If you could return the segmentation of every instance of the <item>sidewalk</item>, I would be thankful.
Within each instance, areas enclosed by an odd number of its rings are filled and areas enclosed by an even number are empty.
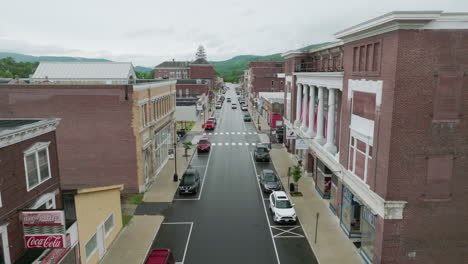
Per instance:
[[[164,220],[164,216],[160,215],[134,215],[129,224],[123,229],[115,240],[100,263],[133,263],[137,264],[143,262],[158,232],[161,225]],[[179,183],[173,181],[175,160],[168,160],[149,190],[144,195],[143,202],[161,202],[172,203],[176,191]],[[182,144],[179,144],[177,150],[177,172],[180,178],[187,167],[191,158],[196,150],[195,147],[188,151],[189,157],[184,157],[185,152]]]
[[[254,109],[253,105],[249,104],[248,106],[249,112],[252,118],[252,122],[258,131],[262,133],[270,133],[270,127],[267,120],[264,116],[259,115],[257,109]],[[262,129],[259,129],[259,125],[258,121],[260,121],[260,128]]]
[[[357,264],[363,264],[362,258],[359,255],[357,249],[340,228],[338,219],[330,210],[326,202],[317,194],[312,177],[303,176],[299,181],[299,190],[303,193],[303,197],[291,197],[295,204],[295,208],[307,238],[320,264],[336,263]],[[291,166],[297,163],[291,159],[290,155],[285,148],[277,145],[271,149],[271,156],[273,164],[284,186],[288,187],[287,169]],[[316,217],[316,213],[319,213],[317,243],[314,243],[315,235]]]

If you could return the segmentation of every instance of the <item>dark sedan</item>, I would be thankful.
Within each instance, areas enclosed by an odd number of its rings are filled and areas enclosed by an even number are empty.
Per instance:
[[[275,191],[281,190],[281,184],[280,180],[276,174],[273,170],[265,169],[263,170],[262,170],[259,176],[260,185],[263,192],[268,193]]]

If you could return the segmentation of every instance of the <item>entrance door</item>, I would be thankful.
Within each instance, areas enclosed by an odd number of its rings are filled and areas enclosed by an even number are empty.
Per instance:
[[[103,259],[102,258],[106,252],[106,249],[104,243],[104,231],[103,224],[102,224],[98,227],[97,234],[97,241],[99,253],[99,259]]]
[[[0,264],[11,264],[10,255],[9,255],[8,236],[7,227],[5,224],[4,226],[0,226]]]

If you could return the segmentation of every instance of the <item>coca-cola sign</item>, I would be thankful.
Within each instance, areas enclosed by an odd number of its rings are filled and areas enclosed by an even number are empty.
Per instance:
[[[65,220],[63,211],[53,210],[55,211],[28,211],[22,213],[22,220],[24,232],[25,244],[26,248],[64,248],[67,246],[65,242]]]
[[[65,248],[64,236],[62,235],[51,235],[33,236],[29,236],[25,235],[25,239],[26,247],[29,248]]]

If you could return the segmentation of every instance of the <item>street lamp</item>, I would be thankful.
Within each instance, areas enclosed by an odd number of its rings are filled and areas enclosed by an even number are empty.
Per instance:
[[[174,144],[173,142],[174,150],[174,156],[175,166],[173,178],[173,181],[176,182],[178,181],[177,166],[177,142],[176,135],[177,123],[175,123],[174,130],[175,130],[174,139]]]

